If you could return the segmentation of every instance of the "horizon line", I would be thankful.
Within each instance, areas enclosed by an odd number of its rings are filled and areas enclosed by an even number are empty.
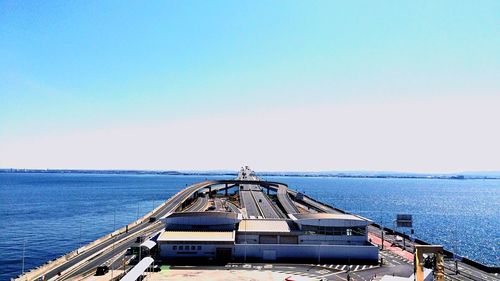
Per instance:
[[[263,170],[254,172],[258,173],[293,173],[316,174],[330,174],[334,173],[338,174],[345,173],[351,173],[372,174],[376,173],[397,174],[430,175],[455,175],[466,174],[470,175],[479,174],[500,174],[500,170],[492,170],[474,171],[474,170],[455,172],[415,172],[387,170],[319,170],[315,171],[309,170]],[[204,172],[225,172],[223,173],[232,172],[237,173],[239,169],[192,169],[188,170],[180,169],[141,169],[133,168],[135,169],[95,168],[17,168],[7,167],[9,168],[0,167],[0,171],[12,170],[19,171],[23,170],[26,171],[84,171],[107,172],[176,172],[181,173]]]

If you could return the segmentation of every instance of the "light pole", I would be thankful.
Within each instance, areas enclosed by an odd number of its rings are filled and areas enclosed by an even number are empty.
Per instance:
[[[112,256],[114,256],[114,252],[116,236],[114,233],[115,229],[116,229],[115,224],[116,226],[116,208],[114,209],[113,230],[113,239],[112,252]],[[110,264],[111,268],[111,281],[113,278],[113,263]]]
[[[139,206],[140,202],[137,202],[137,219],[139,219],[139,208],[140,204]]]
[[[244,262],[246,263],[247,247],[247,237],[246,226],[246,222],[248,221],[244,221],[245,225],[245,240],[244,255]]]
[[[381,246],[381,250],[384,250],[384,231],[383,220],[383,216],[384,215],[380,214],[380,221],[381,225],[380,223],[381,233],[381,241],[382,239]]]
[[[80,221],[79,234],[79,248],[83,247],[82,246],[82,225]]]
[[[318,233],[319,237],[318,242],[318,264],[320,264],[321,256],[321,227],[320,219],[318,219]]]
[[[25,238],[23,244],[22,259],[22,274],[24,274],[25,260],[25,250],[26,244],[26,240]]]

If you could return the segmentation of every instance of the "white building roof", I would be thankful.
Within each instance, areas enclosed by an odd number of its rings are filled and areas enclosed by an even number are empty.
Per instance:
[[[235,231],[164,231],[159,237],[157,241],[160,242],[174,242],[178,241],[191,242],[199,242],[203,241],[220,242],[234,242],[235,238]]]
[[[281,232],[289,232],[292,230],[290,224],[285,220],[270,220],[258,219],[256,220],[251,219],[247,220],[243,220],[239,223],[238,232],[274,232],[272,233]]]
[[[150,257],[145,257],[135,266],[122,278],[121,277],[120,281],[134,281],[145,272],[145,271],[154,261],[154,259]]]
[[[361,227],[366,226],[372,223],[370,220],[357,216],[349,214],[325,213],[302,213],[298,214],[289,214],[290,218],[298,224],[301,225],[319,226],[340,227]]]

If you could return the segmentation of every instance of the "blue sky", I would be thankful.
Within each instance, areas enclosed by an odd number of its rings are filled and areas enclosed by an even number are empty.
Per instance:
[[[491,160],[499,151],[493,143],[500,137],[490,130],[500,118],[494,109],[499,106],[500,80],[500,3],[496,1],[356,1],[352,2],[320,1],[185,1],[130,2],[120,1],[1,1],[0,6],[0,150],[2,167],[182,169],[235,169],[249,161],[257,169],[287,170],[402,170],[413,171],[500,170],[500,162]],[[372,145],[368,139],[362,142],[349,138],[352,128],[391,110],[395,112],[392,120],[401,120],[397,128],[409,123],[422,127],[436,126],[453,127],[456,121],[469,122],[481,139],[465,139],[454,148],[471,154],[461,159],[448,159],[452,153],[440,156],[447,143],[421,147],[422,140],[429,132],[419,132],[419,138],[401,139],[416,150],[403,160],[397,157],[402,151],[383,145],[402,134],[398,128],[386,129],[379,148],[390,158],[372,163],[368,160],[381,155],[365,155],[334,157],[346,149],[354,153]],[[201,142],[191,143],[199,149],[199,158],[191,154],[192,148],[171,140],[196,130],[202,123],[216,133],[209,138],[243,130],[235,120],[248,120],[252,129],[277,124],[267,133],[287,136],[282,140],[298,153],[284,164],[278,160],[280,143],[266,142],[252,143],[253,136],[238,138],[241,146],[254,147],[246,153],[235,147],[240,155],[235,158],[228,139],[208,144]],[[292,126],[298,122],[331,130],[332,118],[341,119],[346,130],[320,136],[329,140],[312,156],[305,152],[317,143],[312,136],[296,137],[302,129]],[[135,135],[145,127],[151,128],[146,137],[129,144],[122,153],[108,154],[113,144],[124,141],[109,133],[117,130],[126,135]],[[456,142],[456,132],[441,132],[436,128],[437,137]],[[428,161],[417,159],[422,150],[436,152]],[[346,148],[335,142],[339,133],[352,146]],[[436,115],[429,119],[420,117],[429,108]],[[219,152],[221,160],[203,152],[209,150]],[[141,155],[139,147],[150,147],[155,150]],[[302,119],[295,120],[297,111],[306,111]],[[162,139],[153,148],[148,139]],[[174,155],[166,147],[173,147],[182,152]],[[291,118],[282,121],[276,112]],[[318,151],[332,151],[328,158]],[[389,124],[381,116],[378,125]],[[472,153],[480,146],[482,156]],[[63,138],[73,143],[58,143]],[[108,146],[98,144],[104,138]],[[316,117],[313,112],[326,112]],[[402,114],[398,108],[408,108]]]

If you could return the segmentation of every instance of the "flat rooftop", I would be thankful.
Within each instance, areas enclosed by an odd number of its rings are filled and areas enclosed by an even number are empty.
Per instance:
[[[159,237],[157,241],[160,242],[176,242],[180,241],[187,242],[200,242],[204,241],[219,242],[234,242],[235,238],[235,231],[164,231]]]
[[[290,217],[291,216],[297,220],[314,219],[318,220],[319,219],[332,219],[347,220],[366,221],[366,219],[361,218],[357,216],[349,214],[326,213],[325,213],[299,213],[295,214],[290,214]]]
[[[372,223],[370,220],[357,216],[349,214],[343,214],[321,213],[302,213],[298,214],[291,214],[289,215],[292,220],[299,225],[317,226],[324,227],[322,226],[331,227],[364,227]]]
[[[248,220],[243,220],[239,223],[238,232],[243,232],[276,233],[285,233],[290,232],[297,229],[293,222],[285,220],[277,220],[255,219],[246,219]]]

